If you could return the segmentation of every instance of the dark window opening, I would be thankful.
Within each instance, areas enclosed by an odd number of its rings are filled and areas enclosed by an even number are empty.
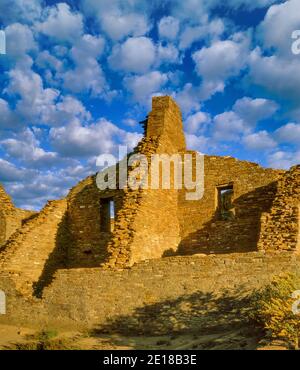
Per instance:
[[[233,185],[225,185],[227,186],[218,187],[218,211],[219,219],[225,221],[234,219],[235,214],[234,210],[233,201],[233,197],[234,193],[233,189]]]
[[[100,207],[101,207],[100,213],[101,225],[101,231],[104,232],[112,232],[114,228],[115,208],[115,206],[113,198],[107,198],[105,199],[101,199]]]

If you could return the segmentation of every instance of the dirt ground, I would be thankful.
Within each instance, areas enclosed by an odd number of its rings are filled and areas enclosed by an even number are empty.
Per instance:
[[[220,333],[206,335],[188,334],[176,334],[169,336],[133,336],[129,337],[117,334],[91,334],[87,332],[79,332],[63,331],[59,332],[52,330],[42,331],[36,331],[32,329],[7,325],[0,325],[0,349],[25,349],[32,350],[41,349],[48,350],[63,349],[67,350],[76,349],[90,350],[88,349],[109,350],[154,349],[184,350],[186,349],[208,349],[212,350],[217,349],[223,349],[244,350],[257,349],[260,339],[258,335],[254,335],[246,330],[238,329]]]

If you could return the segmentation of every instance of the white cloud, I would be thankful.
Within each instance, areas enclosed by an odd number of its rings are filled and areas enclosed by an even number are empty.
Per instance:
[[[133,0],[125,2],[122,0],[81,0],[82,8],[84,13],[91,17],[93,17],[101,28],[111,39],[120,41],[129,36],[137,37],[145,35],[150,29],[149,23],[147,17],[147,10],[146,12],[147,3],[139,1],[133,1]]]
[[[108,60],[110,65],[112,69],[127,72],[140,73],[144,73],[150,69],[153,64],[155,60],[155,56],[156,52],[155,47],[151,39],[144,37],[140,37],[136,38],[131,38],[127,39],[124,43],[120,45],[118,44],[114,46],[111,54]]]
[[[121,129],[112,123],[104,119],[100,119],[99,121],[90,125],[86,126],[81,125],[78,121],[72,123],[67,126],[56,128],[52,128],[50,132],[50,139],[55,149],[62,155],[70,157],[81,157],[94,155],[95,156],[105,153],[115,153],[117,150],[117,145],[128,145],[129,149],[133,148],[141,138],[141,135],[137,133],[131,133]]]
[[[14,69],[11,69],[8,73],[10,80],[6,92],[11,96],[19,97],[20,98],[17,102],[16,107],[16,113],[31,123],[37,123],[43,120],[43,116],[48,114],[49,110],[53,109],[55,102],[59,95],[59,91],[49,88],[44,88],[42,79],[39,74],[35,73],[31,68],[32,64],[32,60],[28,57],[23,57],[16,65]]]
[[[10,128],[11,129],[16,129],[19,127],[20,123],[15,113],[11,110],[7,101],[3,99],[0,98],[0,110],[1,124],[1,128],[4,129]]]
[[[202,135],[198,136],[193,134],[188,134],[187,132],[186,136],[186,140],[187,146],[189,150],[196,150],[199,152],[204,152],[206,151],[208,146],[209,140],[208,138]]]
[[[18,134],[13,138],[6,139],[1,141],[0,144],[11,158],[20,160],[24,163],[28,164],[35,167],[48,167],[57,164],[58,160],[57,153],[51,152],[50,151],[46,152],[43,148],[40,147],[40,143],[35,137],[33,133],[30,129],[26,129]]]
[[[65,3],[59,3],[54,6],[46,8],[44,12],[44,21],[36,24],[36,29],[44,34],[57,40],[62,42],[66,41],[68,42],[72,42],[79,38],[83,32],[83,20],[82,15],[78,12],[72,12],[70,6]]]
[[[260,49],[258,48],[251,53],[250,60],[250,75],[251,81],[258,85],[262,86],[272,93],[280,97],[284,97],[286,99],[292,99],[298,102],[299,98],[300,74],[299,75],[300,65],[300,59],[293,58],[288,61],[284,58],[280,58],[275,55],[271,56],[263,56]]]
[[[41,0],[14,0],[12,5],[12,0],[1,0],[0,5],[0,19],[1,23],[6,25],[11,24],[17,21],[24,23],[30,23],[39,18],[41,14]]]
[[[245,66],[246,64],[248,53],[248,44],[249,40],[243,34],[235,34],[231,40],[219,41],[214,42],[210,47],[204,47],[200,50],[192,54],[192,57],[195,63],[195,68],[198,75],[203,78],[202,91],[203,98],[207,99],[216,92],[222,92],[225,87],[225,83],[228,78],[238,75]]]
[[[187,117],[186,121],[185,122],[185,128],[188,133],[193,134],[194,134],[200,131],[203,132],[207,127],[207,125],[211,122],[209,114],[200,111]]]
[[[16,167],[15,165],[5,160],[0,158],[0,181],[3,182],[24,181],[29,173],[29,171],[24,170],[26,169]]]
[[[249,126],[254,126],[260,121],[268,118],[272,116],[279,108],[278,104],[271,100],[259,98],[253,99],[248,97],[244,97],[236,101],[233,107],[233,111],[239,115]]]
[[[230,111],[231,112],[225,112],[214,117],[213,124],[213,138],[218,141],[235,141],[239,140],[240,134],[244,133],[245,129],[245,124],[243,120],[234,112]]]
[[[186,26],[180,36],[179,49],[186,49],[190,47],[194,42],[201,40],[212,39],[212,40],[217,39],[222,35],[225,29],[224,22],[220,19],[216,19],[210,22],[206,21],[203,25],[195,26]]]
[[[166,16],[168,17],[164,17],[159,21],[158,26],[159,36],[166,39],[173,40],[175,39],[179,31],[179,20],[171,16]]]
[[[94,58],[89,58],[79,65],[77,65],[75,69],[69,70],[63,74],[64,87],[70,91],[76,93],[84,92],[86,93],[90,93],[95,96],[100,95],[104,90],[106,83],[105,77],[102,70],[100,66]]]
[[[124,85],[130,92],[133,96],[133,99],[138,102],[147,103],[153,93],[159,93],[161,88],[168,80],[168,76],[158,71],[154,71],[148,73],[141,76],[132,76],[124,78]]]
[[[280,143],[295,144],[299,146],[300,146],[300,124],[294,123],[289,123],[283,126],[282,126],[275,131],[275,137]]]
[[[194,87],[191,83],[188,83],[184,85],[183,89],[182,89],[174,94],[173,93],[174,97],[180,106],[182,111],[186,114],[200,109],[200,102],[199,93],[198,89]]]
[[[91,119],[91,115],[86,109],[80,101],[75,98],[71,96],[63,96],[56,104],[51,110],[47,110],[47,114],[45,113],[43,117],[43,123],[44,123],[50,126],[64,126],[68,124],[79,120],[82,122],[87,122]]]
[[[114,14],[103,12],[101,18],[101,24],[104,31],[114,40],[120,40],[129,35],[134,36],[141,36],[147,33],[149,27],[146,19],[143,15],[135,13],[125,14],[116,13]]]
[[[97,60],[103,52],[105,42],[101,36],[96,37],[88,34],[85,34],[76,41],[70,52],[70,56],[76,65],[74,69],[69,68],[66,72],[57,74],[57,77],[63,79],[65,88],[72,92],[77,93],[85,92],[90,93],[95,96],[102,94],[106,88],[106,80],[102,69]]]
[[[22,57],[28,52],[37,48],[31,29],[26,25],[18,23],[14,23],[6,27],[5,29],[7,49],[7,56],[15,58]]]
[[[63,67],[63,62],[50,53],[48,50],[43,50],[45,51],[40,52],[36,58],[35,60],[35,64],[40,68],[44,69],[49,68],[55,71],[61,71]]]
[[[268,132],[264,130],[265,131],[259,131],[259,132],[247,135],[243,138],[243,142],[248,149],[253,150],[261,150],[266,151],[274,148],[278,145],[277,144],[272,138]]]
[[[291,42],[292,44],[291,36],[293,31],[300,28],[300,17],[299,0],[288,0],[283,3],[274,5],[269,8],[267,12],[264,20],[261,24],[259,28],[259,32],[260,36],[264,43],[265,47],[270,48],[275,48],[282,54],[284,54],[291,58],[292,57],[291,50]]]
[[[179,57],[179,52],[177,48],[172,44],[168,44],[164,46],[160,43],[157,48],[157,64],[170,63],[176,64],[181,63],[181,59]]]
[[[300,163],[300,151],[295,152],[285,151],[280,150],[273,153],[268,156],[268,164],[273,168],[284,169],[288,169],[292,166]]]

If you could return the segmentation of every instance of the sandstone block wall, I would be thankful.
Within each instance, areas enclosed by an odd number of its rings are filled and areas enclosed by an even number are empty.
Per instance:
[[[67,216],[70,238],[67,256],[67,265],[70,267],[93,267],[98,266],[106,260],[108,255],[108,243],[110,242],[112,234],[101,229],[102,215],[101,200],[108,199],[113,199],[115,206],[115,214],[118,214],[119,210],[122,206],[123,200],[123,190],[111,190],[101,191],[97,188],[96,181],[96,176],[91,176],[81,182],[73,188],[67,198],[68,206]]]
[[[270,209],[276,193],[277,181],[284,171],[263,168],[256,164],[245,161],[240,161],[231,157],[205,156],[204,167],[204,197],[198,201],[186,201],[184,192],[180,190],[178,212],[179,216],[182,240],[179,247],[179,252],[185,254],[198,253],[221,253],[237,251],[247,251],[256,250],[260,232],[260,220],[262,213]],[[234,218],[226,220],[221,220],[218,208],[218,188],[231,184],[233,188],[233,196],[232,201]]]
[[[36,287],[41,284],[41,280],[47,280],[48,275],[52,273],[54,269],[65,266],[65,245],[63,245],[65,234],[64,218],[66,210],[66,200],[49,202],[37,216],[29,220],[15,233],[12,236],[4,246],[0,255],[0,263],[1,271],[9,274],[15,283],[17,290],[25,294],[31,295]]]
[[[261,217],[261,228],[260,237],[258,243],[258,248],[266,250],[283,250],[300,251],[300,237],[299,239],[300,228],[300,164],[291,168],[290,171],[286,172],[279,181],[275,198],[271,208],[268,212],[264,212]]]
[[[289,272],[299,273],[299,256],[290,252],[272,253],[253,252],[249,253],[202,256],[180,256],[149,260],[136,264],[131,268],[120,271],[115,271],[98,268],[64,269],[56,271],[53,283],[44,290],[42,300],[24,298],[15,292],[14,286],[10,279],[0,274],[0,289],[7,291],[8,315],[0,317],[0,322],[6,322],[44,327],[62,326],[100,328],[108,325],[111,330],[121,331],[140,330],[140,335],[148,331],[155,334],[174,332],[183,321],[193,320],[192,327],[197,331],[205,318],[207,304],[226,293],[224,304],[237,307],[238,301],[255,290],[270,282],[274,275]],[[191,306],[198,310],[196,314],[188,310]],[[209,308],[223,310],[225,306]]]
[[[16,208],[10,198],[6,193],[3,187],[0,184],[0,249],[15,231],[19,229],[26,221],[26,220],[35,215],[35,212],[31,211],[24,210]]]

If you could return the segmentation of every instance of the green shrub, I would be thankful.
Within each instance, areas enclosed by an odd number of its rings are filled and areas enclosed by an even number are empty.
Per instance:
[[[249,313],[251,319],[252,319],[266,330],[267,335],[272,338],[282,339],[282,340],[286,341],[296,349],[299,349],[300,325],[300,315],[293,313],[292,308],[297,299],[292,297],[294,291],[300,290],[300,277],[292,274],[286,274],[275,277],[274,279],[269,285],[259,292],[255,293],[251,301]]]

